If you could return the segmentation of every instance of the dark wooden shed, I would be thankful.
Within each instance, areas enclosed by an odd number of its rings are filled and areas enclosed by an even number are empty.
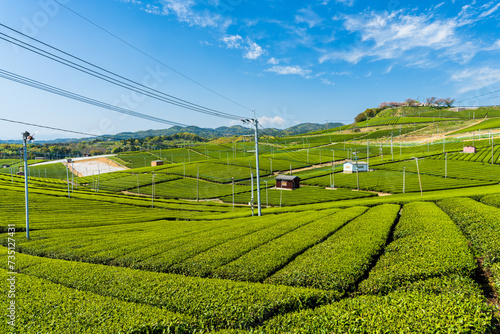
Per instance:
[[[292,190],[300,188],[300,179],[298,176],[280,175],[275,178],[276,182],[276,188],[290,189]]]

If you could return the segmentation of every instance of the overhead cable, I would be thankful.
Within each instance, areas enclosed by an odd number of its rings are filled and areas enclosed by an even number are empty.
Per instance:
[[[59,49],[51,46],[41,41],[26,35],[18,31],[0,23],[1,26],[43,45],[73,59],[88,65],[100,71],[98,71],[70,60],[64,57],[57,55],[34,45],[0,32],[0,39],[57,62],[64,65],[105,81],[167,103],[198,112],[218,117],[234,120],[241,120],[243,117],[227,113],[210,108],[202,106],[157,90],[146,86],[103,68]]]
[[[188,125],[152,116],[116,106],[83,96],[31,79],[0,69],[0,77],[16,82],[35,88],[42,90],[65,97],[113,111],[132,116],[156,122],[177,126],[185,127]]]
[[[141,50],[135,46],[116,35],[94,22],[73,10],[56,0],[53,0],[61,6],[92,25],[103,31],[109,35],[127,45],[138,52],[164,66],[173,72],[179,75],[203,88],[219,96],[232,103],[250,111],[252,111],[252,109],[245,106],[225,96],[195,80],[178,71],[161,61],[147,53]]]

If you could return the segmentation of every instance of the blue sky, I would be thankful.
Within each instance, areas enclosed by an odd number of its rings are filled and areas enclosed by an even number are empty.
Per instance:
[[[255,109],[265,126],[282,128],[305,122],[341,121],[349,124],[357,114],[384,101],[402,101],[408,98],[423,100],[427,97],[453,97],[465,105],[491,105],[500,102],[499,93],[487,94],[500,89],[500,1],[401,1],[319,0],[315,1],[185,0],[58,0],[64,5],[184,75],[179,75],[71,12],[53,0],[2,0],[0,4],[0,22],[35,38],[131,79],[142,82],[175,96],[218,110],[247,117],[253,116],[248,109]],[[0,68],[11,72],[105,102],[184,124],[206,127],[215,127],[238,124],[227,120],[199,114],[140,96],[56,63],[0,40]],[[0,79],[2,95],[0,117],[78,131],[99,134],[165,128],[165,125],[122,115]],[[38,131],[38,140],[79,136],[55,131],[0,122],[0,139],[18,139],[23,130]],[[226,97],[212,93],[197,82]]]

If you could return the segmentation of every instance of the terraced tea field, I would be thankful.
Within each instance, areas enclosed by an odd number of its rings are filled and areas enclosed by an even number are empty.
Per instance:
[[[496,194],[469,198],[447,198],[446,191],[436,200],[424,202],[411,200],[402,206],[403,195],[393,197],[356,199],[346,197],[313,206],[296,204],[293,209],[264,209],[263,217],[251,217],[248,209],[223,204],[159,200],[152,209],[150,199],[103,192],[75,191],[69,199],[65,190],[39,188],[33,185],[30,197],[32,209],[30,240],[25,239],[23,229],[23,187],[6,179],[1,179],[0,202],[2,211],[7,219],[2,220],[1,252],[5,260],[0,265],[3,279],[16,276],[17,329],[24,333],[48,332],[101,333],[167,332],[176,333],[284,333],[328,331],[332,333],[398,331],[404,328],[411,332],[430,333],[447,330],[459,333],[494,333],[498,308],[492,304],[476,274],[483,269],[491,273],[492,288],[498,291],[500,275],[497,262],[500,236],[500,196]],[[464,213],[470,208],[475,211],[474,220]],[[6,295],[8,286],[4,284],[1,291]],[[479,268],[476,256],[484,260]],[[369,200],[370,207],[360,204]]]

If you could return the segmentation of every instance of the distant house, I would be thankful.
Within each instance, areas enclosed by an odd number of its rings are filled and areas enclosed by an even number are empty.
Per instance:
[[[164,161],[162,160],[153,160],[155,161],[151,161],[151,166],[160,166],[164,165]]]
[[[290,189],[293,190],[300,188],[300,179],[298,176],[280,175],[279,175],[275,178],[276,182],[276,188]]]
[[[346,173],[350,174],[351,173],[355,173],[356,171],[361,172],[368,172],[368,164],[367,162],[359,161],[357,163],[352,161],[350,161],[343,164],[343,172]]]
[[[476,153],[476,147],[474,146],[465,146],[463,149],[463,153]]]

